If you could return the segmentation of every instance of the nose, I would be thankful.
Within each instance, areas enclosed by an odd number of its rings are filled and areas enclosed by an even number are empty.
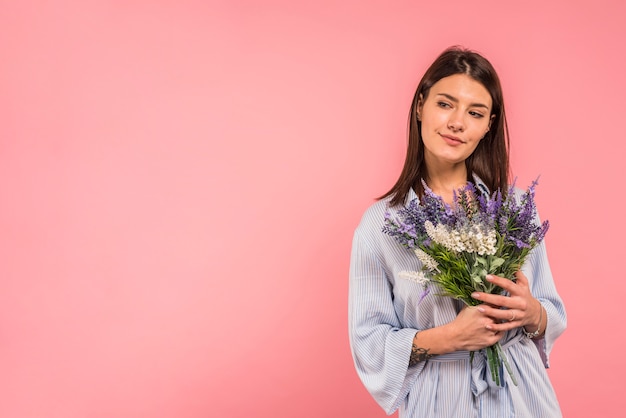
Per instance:
[[[462,132],[464,129],[464,122],[462,116],[459,112],[452,112],[449,119],[448,124],[448,128],[453,131],[456,132]]]

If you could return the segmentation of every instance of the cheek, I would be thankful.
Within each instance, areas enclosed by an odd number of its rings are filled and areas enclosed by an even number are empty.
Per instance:
[[[471,131],[471,136],[473,141],[480,141],[488,132],[488,123],[482,123],[473,127]]]
[[[431,130],[439,128],[447,123],[447,120],[444,115],[436,112],[429,112],[422,120],[422,124],[423,128]]]
[[[477,145],[483,138],[485,136],[481,134],[483,133],[479,133],[475,135],[474,135],[472,139],[476,144]]]
[[[469,155],[472,155],[476,150],[479,146],[482,141],[482,139],[480,138],[478,138],[471,143],[471,147],[469,149]]]

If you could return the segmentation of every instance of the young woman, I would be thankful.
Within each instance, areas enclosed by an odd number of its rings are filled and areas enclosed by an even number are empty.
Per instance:
[[[366,211],[354,235],[350,272],[349,324],[351,346],[356,369],[364,385],[388,415],[400,409],[400,417],[529,417],[561,417],[561,411],[546,371],[549,354],[555,340],[567,327],[563,302],[556,291],[543,242],[531,251],[515,282],[495,276],[487,278],[508,292],[506,296],[477,293],[472,296],[482,303],[474,308],[464,308],[463,303],[431,292],[423,298],[422,286],[398,276],[401,271],[419,269],[419,262],[413,253],[382,232],[386,211],[393,213],[410,201],[424,195],[422,181],[445,201],[451,204],[454,193],[470,181],[485,193],[508,188],[509,163],[507,127],[500,81],[492,65],[480,54],[454,46],[443,52],[425,73],[416,90],[409,116],[409,141],[406,159],[399,179],[391,189]],[[504,383],[498,387],[491,379],[482,349],[500,342],[517,378],[517,386],[512,383],[507,373],[503,373]],[[476,351],[471,363],[469,354]]]

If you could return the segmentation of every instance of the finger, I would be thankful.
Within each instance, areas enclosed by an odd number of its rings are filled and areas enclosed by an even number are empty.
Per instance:
[[[510,317],[506,319],[504,319],[508,322],[514,322],[516,319],[516,315],[517,317],[515,310],[510,309],[507,313],[510,314]]]
[[[488,332],[491,332],[497,335],[498,334],[508,331],[508,325],[502,324],[487,324],[486,323],[485,328]]]
[[[527,276],[526,278],[525,274],[520,270],[515,273],[517,285],[527,286],[528,287],[529,286],[529,282]]]
[[[502,322],[504,323],[489,325],[485,327],[488,330],[493,332],[497,334],[504,333],[512,329],[519,327],[519,325],[511,325],[513,324],[506,322]]]
[[[517,286],[515,282],[509,279],[498,276],[492,275],[487,275],[486,278],[487,281],[492,283],[500,287],[505,290],[510,292],[514,291],[516,286]]]
[[[523,319],[523,313],[517,309],[511,308],[508,309],[492,308],[487,305],[479,305],[478,310],[487,316],[491,318],[497,323],[517,323],[519,327],[519,322],[522,317]]]
[[[499,307],[514,308],[516,307],[511,305],[512,301],[511,297],[507,296],[489,294],[487,293],[475,292],[471,294],[471,297],[482,302],[487,305],[498,308]]]
[[[500,310],[499,315],[499,320],[494,317],[491,318],[494,319],[494,322],[489,324],[485,327],[489,330],[497,332],[506,332],[521,326],[521,318],[517,317],[520,316],[516,314],[513,321],[509,321],[513,316],[510,310]],[[506,315],[502,315],[503,312]]]

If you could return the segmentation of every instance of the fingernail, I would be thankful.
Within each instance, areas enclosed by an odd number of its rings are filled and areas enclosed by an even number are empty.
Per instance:
[[[483,312],[484,314],[485,310],[485,309],[481,307],[479,307],[476,309],[480,312]]]
[[[475,299],[478,299],[479,297],[479,293],[474,292],[474,293],[471,294],[471,297]]]
[[[491,281],[493,280],[493,276],[491,275],[486,275],[486,280]]]

